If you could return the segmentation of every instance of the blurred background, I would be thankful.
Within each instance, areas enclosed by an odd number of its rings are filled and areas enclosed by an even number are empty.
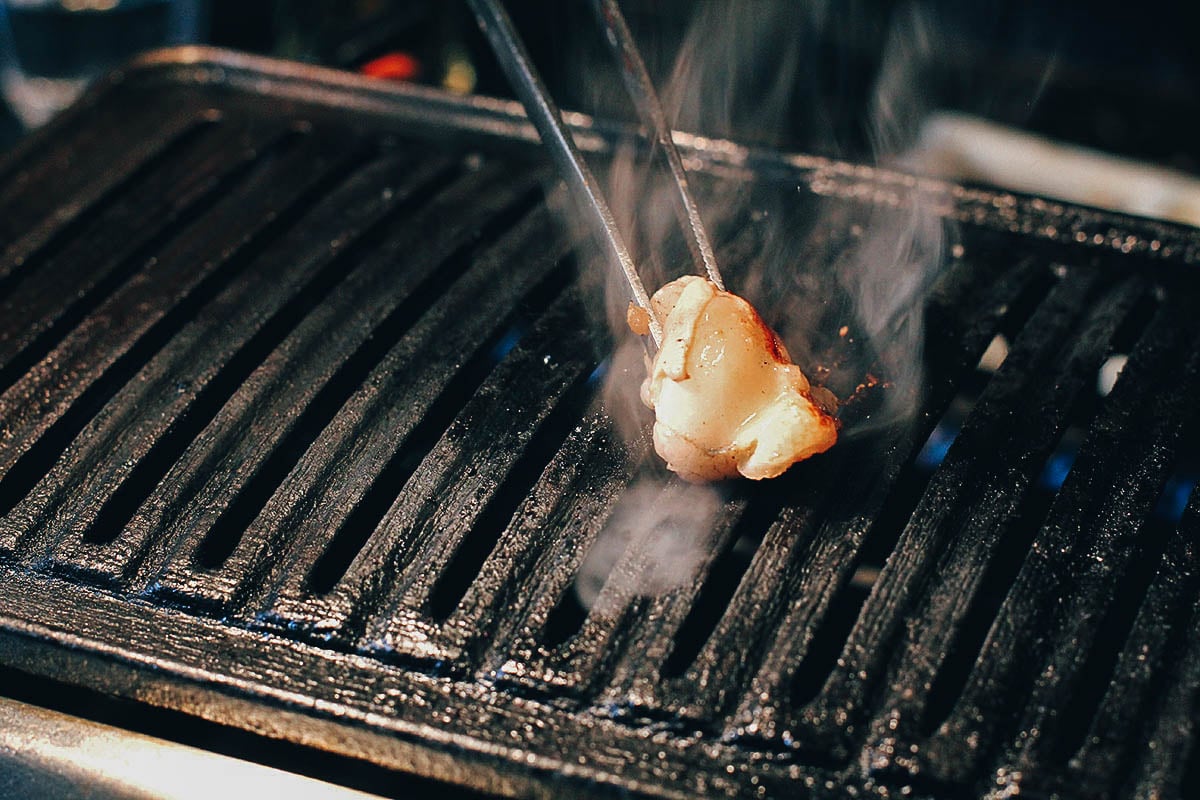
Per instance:
[[[870,108],[883,60],[896,54],[888,45],[905,29],[927,40],[910,42],[924,51],[913,55],[925,105],[959,110],[1069,142],[1195,173],[1200,163],[1194,125],[1200,111],[1200,56],[1194,45],[1200,7],[1167,0],[1068,2],[971,2],[876,0],[789,2],[693,2],[682,0],[624,0],[622,6],[661,85],[690,29],[703,16],[736,20],[775,14],[774,41],[752,43],[755,57],[740,65],[765,91],[786,71],[792,96],[779,126],[767,131],[752,115],[734,116],[729,130],[703,132],[862,161],[872,156]],[[430,0],[4,0],[12,36],[1,42],[33,72],[65,72],[109,65],[144,45],[189,40],[466,91],[503,96],[509,92],[463,3]],[[620,113],[616,73],[584,68],[605,61],[594,25],[583,3],[513,0],[507,4],[560,105],[590,112]],[[0,148],[10,145],[26,131],[9,101],[0,112]]]
[[[701,24],[739,25],[774,14],[771,39],[745,43],[753,55],[740,61],[741,81],[786,94],[782,113],[767,127],[754,114],[732,107],[722,129],[702,133],[857,160],[871,160],[884,150],[900,152],[917,130],[899,130],[902,141],[880,142],[878,92],[886,60],[904,61],[899,79],[920,88],[915,97],[923,109],[951,109],[1059,140],[1194,174],[1200,169],[1200,145],[1194,131],[1200,108],[1200,59],[1194,46],[1200,15],[1197,5],[1166,0],[1071,2],[912,2],[897,0],[793,3],[624,0],[622,5],[660,85],[668,80],[681,47]],[[5,0],[9,32],[0,37],[4,69],[51,75],[99,70],[146,46],[189,40],[362,72],[387,80],[410,80],[463,92],[508,96],[508,90],[463,3],[426,0]],[[507,4],[555,96],[564,107],[615,117],[629,116],[613,71],[594,68],[606,62],[595,26],[584,3],[512,0]],[[0,152],[42,120],[15,109],[11,91],[0,111]],[[894,114],[910,114],[912,97],[899,97]]]

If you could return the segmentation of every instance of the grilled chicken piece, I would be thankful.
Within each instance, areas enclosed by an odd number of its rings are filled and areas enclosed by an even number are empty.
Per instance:
[[[810,382],[791,361],[781,341],[747,301],[698,276],[686,276],[662,286],[650,301],[665,330],[662,346],[642,387],[642,401],[657,413],[653,431],[655,449],[671,470],[693,483],[742,475],[755,480],[776,477],[796,462],[829,449],[837,439],[837,422],[813,400]],[[629,320],[632,329],[640,329],[638,315],[631,312]]]

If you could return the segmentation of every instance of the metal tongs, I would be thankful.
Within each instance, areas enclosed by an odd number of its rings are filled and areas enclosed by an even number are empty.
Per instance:
[[[628,248],[599,186],[578,149],[558,109],[548,93],[508,15],[498,0],[467,0],[507,76],[578,204],[591,212],[591,220],[601,242],[605,245],[610,262],[619,267],[629,285],[632,302],[646,311],[655,348],[661,345],[663,333]],[[632,36],[615,0],[591,0],[592,8],[605,33],[605,38],[621,68],[623,78],[640,120],[661,147],[677,189],[675,204],[696,269],[723,291],[724,286],[709,239],[688,186],[688,180],[663,109]]]

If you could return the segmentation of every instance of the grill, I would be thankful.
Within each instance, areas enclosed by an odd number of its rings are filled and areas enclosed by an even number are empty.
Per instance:
[[[385,86],[340,74],[200,49],[161,52],[109,81],[0,165],[0,660],[4,668],[393,769],[493,793],[741,797],[1054,794],[1180,796],[1198,773],[1195,717],[1200,686],[1196,471],[1200,235],[1189,229],[984,189],[942,184],[847,164],[695,140],[685,150],[702,191],[761,195],[795,223],[796,282],[826,301],[811,351],[840,391],[865,378],[835,366],[866,359],[887,377],[887,346],[837,335],[847,304],[828,267],[856,237],[854,221],[924,197],[959,231],[951,260],[927,296],[922,405],[912,421],[872,427],[772,483],[723,486],[720,507],[689,580],[651,595],[609,579],[589,613],[572,587],[578,571],[653,465],[645,436],[625,442],[597,395],[612,343],[591,324],[575,252],[542,195],[548,171],[520,111],[508,103]],[[778,244],[746,218],[722,234],[723,264],[752,264]],[[635,539],[617,555],[612,574],[642,575],[655,568],[654,544]],[[619,133],[575,116],[585,150],[603,155]],[[1129,357],[1110,393],[1096,390],[1097,374],[1115,353]],[[994,373],[978,365],[1000,336],[1010,352]],[[819,204],[828,224],[808,231]]]

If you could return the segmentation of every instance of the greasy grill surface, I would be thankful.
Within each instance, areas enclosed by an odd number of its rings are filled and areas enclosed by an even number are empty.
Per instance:
[[[727,486],[685,580],[640,594],[664,557],[653,541],[633,536],[613,554],[611,571],[589,612],[575,595],[575,575],[630,507],[688,496],[646,460],[646,439],[624,442],[598,399],[609,343],[591,326],[572,248],[540,193],[546,173],[509,107],[417,95],[314,71],[219,57],[225,64],[164,60],[115,82],[0,166],[0,653],[4,665],[396,768],[503,793],[630,790],[664,796],[931,795],[1006,792],[1179,796],[1196,771],[1200,662],[1195,482],[1200,357],[1196,234],[1172,227],[981,190],[929,186],[961,242],[929,295],[921,409],[910,422],[867,428],[776,482]],[[812,348],[835,363],[853,343],[837,334],[844,297],[828,268],[862,215],[894,202],[905,179],[819,160],[695,150],[711,172],[771,199],[801,232],[821,196],[829,225],[798,252],[797,268],[830,310]],[[747,219],[725,238],[726,263],[755,263],[775,241]],[[1097,392],[1097,374],[1114,353],[1129,357],[1111,393]],[[1009,354],[993,373],[976,365],[1000,336]]]

